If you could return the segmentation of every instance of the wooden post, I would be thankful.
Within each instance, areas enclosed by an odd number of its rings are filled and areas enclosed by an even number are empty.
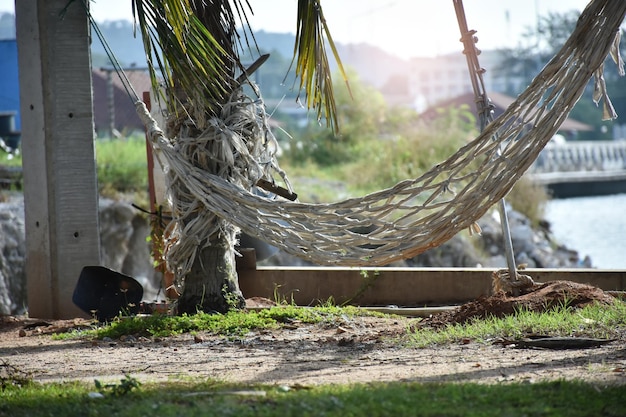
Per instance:
[[[72,303],[72,295],[83,265],[100,265],[100,251],[98,221],[98,200],[95,162],[89,22],[81,0],[70,3],[66,0],[21,0],[16,2],[16,15],[21,101],[26,243],[26,268],[29,316],[45,318],[70,318],[86,315]],[[61,11],[69,4],[64,16]]]

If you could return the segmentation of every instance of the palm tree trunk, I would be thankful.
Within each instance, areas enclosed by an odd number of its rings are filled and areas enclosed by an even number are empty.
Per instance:
[[[215,312],[224,313],[232,309],[240,309],[245,307],[245,300],[239,288],[235,257],[235,243],[239,229],[231,223],[218,217],[214,214],[200,211],[180,219],[183,230],[186,225],[197,220],[201,221],[203,230],[215,230],[208,238],[197,242],[197,252],[190,269],[184,276],[183,281],[182,292],[178,300],[178,313],[194,314],[198,312]],[[193,195],[187,192],[186,186],[180,183],[181,179],[177,178],[178,183],[178,195],[172,195],[174,207],[192,207],[195,203]],[[185,238],[194,240],[194,235]],[[202,206],[197,210],[204,210]]]
[[[214,216],[210,226],[219,225],[218,232],[209,237],[208,242],[200,242],[200,247],[190,271],[185,275],[183,291],[178,301],[178,314],[194,314],[200,311],[224,313],[232,309],[240,309],[245,307],[245,300],[239,288],[236,267],[234,245],[238,229],[228,222]],[[233,78],[235,70],[235,48],[234,42],[236,31],[234,24],[224,25],[219,13],[224,11],[227,0],[192,0],[191,5],[194,13],[208,30],[215,35],[226,53],[223,57],[224,66],[222,67],[225,79]],[[219,114],[219,109],[224,103],[216,102],[214,108],[205,110],[207,114]],[[187,98],[186,93],[181,92],[180,97],[182,104]],[[218,173],[221,167],[216,163],[214,175]]]
[[[249,27],[246,31],[251,35],[247,15],[251,11],[249,0],[133,0],[143,39],[151,74],[153,89],[165,88],[170,119],[167,126],[167,137],[177,139],[198,138],[197,142],[184,142],[192,148],[189,152],[182,152],[180,158],[191,163],[199,163],[196,167],[244,187],[250,187],[259,180],[259,168],[255,155],[243,155],[228,144],[228,148],[214,149],[224,143],[223,138],[213,141],[213,145],[199,137],[202,132],[215,126],[206,122],[233,110],[232,104],[249,104],[247,100],[237,101],[241,82],[236,74],[247,73],[240,60],[239,49],[257,49],[253,36],[240,36],[236,27]],[[194,196],[185,189],[184,178],[171,178],[172,211],[177,220],[171,226],[165,248],[168,267],[177,278],[184,279],[183,293],[179,300],[179,312],[193,313],[200,311],[225,311],[234,307],[244,307],[244,300],[238,285],[234,254],[236,228],[225,221],[213,218],[197,204]],[[297,76],[301,78],[300,89],[307,95],[307,107],[316,107],[318,119],[326,118],[330,126],[337,127],[331,75],[325,50],[326,42],[330,43],[340,71],[347,80],[328,30],[319,1],[299,0],[296,43],[297,50],[294,62]],[[234,143],[245,146],[248,136],[265,141],[266,137],[253,133],[246,127],[234,136]],[[157,65],[166,82],[159,82],[156,69]],[[217,127],[219,136],[230,130]],[[211,237],[198,243],[198,235]],[[243,120],[250,118],[250,112],[244,111]],[[180,188],[172,186],[175,181],[182,183]],[[246,167],[251,164],[257,167],[251,170]],[[263,171],[261,177],[271,175]],[[196,144],[206,149],[197,149]]]
[[[245,307],[245,301],[239,288],[236,268],[234,248],[226,239],[217,236],[214,240],[198,254],[190,272],[186,275],[184,289],[178,301],[178,314],[194,314],[198,312],[213,312],[224,313],[232,309],[241,309]]]

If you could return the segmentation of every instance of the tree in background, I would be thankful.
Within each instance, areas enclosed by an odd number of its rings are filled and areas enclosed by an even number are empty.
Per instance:
[[[579,12],[573,11],[564,14],[556,13],[551,13],[539,19],[536,27],[527,27],[516,48],[505,48],[498,51],[500,55],[502,64],[495,70],[501,74],[505,74],[510,79],[517,79],[519,83],[509,84],[506,93],[512,95],[519,94],[519,87],[524,88],[531,82],[534,77],[556,53],[566,41],[574,28],[579,16]]]
[[[365,143],[373,139],[378,139],[383,131],[388,113],[387,106],[381,93],[373,87],[361,81],[355,71],[348,69],[347,73],[350,80],[350,87],[339,84],[335,92],[335,98],[337,109],[337,120],[341,127],[341,132],[337,133],[324,128],[317,123],[309,123],[302,129],[298,130],[297,138],[292,138],[289,142],[289,158],[293,161],[299,161],[303,162],[309,160],[320,166],[329,166],[354,161],[360,158],[360,144]],[[341,74],[336,74],[337,78]]]
[[[533,79],[563,45],[576,26],[580,14],[577,10],[565,13],[549,13],[538,20],[536,27],[528,27],[523,35],[521,41],[516,48],[508,48],[499,50],[502,64],[496,70],[499,74],[504,75],[511,81],[507,86],[507,94],[517,96]],[[602,121],[602,111],[592,101],[593,81],[591,81],[585,93],[573,109],[570,116],[587,124],[594,126],[594,130],[590,132],[579,132],[577,138],[581,140],[608,140],[612,138],[611,132],[614,121]],[[614,107],[619,115],[626,115],[626,86],[620,78],[615,65],[605,65],[604,74]],[[620,48],[624,50],[624,42]]]
[[[133,0],[133,12],[143,39],[154,89],[163,92],[163,102],[167,110],[166,135],[178,149],[183,160],[251,191],[261,179],[273,182],[272,159],[273,138],[267,127],[265,110],[258,95],[251,97],[244,94],[243,85],[250,84],[255,68],[263,63],[263,57],[259,55],[254,63],[243,62],[242,51],[256,49],[254,34],[248,30],[248,14],[252,12],[248,0]],[[239,289],[235,263],[235,246],[239,230],[231,223],[209,212],[195,200],[193,193],[186,188],[185,179],[173,176],[170,180],[170,196],[174,220],[165,232],[165,253],[169,269],[184,283],[178,303],[179,313],[222,311],[244,307],[244,299]],[[300,81],[299,90],[307,107],[316,109],[318,120],[337,131],[337,113],[326,49],[328,43],[339,61],[324,18],[320,2],[315,0],[299,0],[296,24],[296,41],[293,65]],[[245,31],[242,36],[237,29],[241,25]],[[157,78],[158,71],[163,78],[162,85]]]

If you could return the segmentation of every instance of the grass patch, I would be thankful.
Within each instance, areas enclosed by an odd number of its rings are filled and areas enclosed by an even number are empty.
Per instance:
[[[253,330],[278,328],[281,324],[297,322],[304,323],[330,323],[341,320],[345,317],[349,317],[380,314],[352,307],[346,307],[328,306],[305,308],[289,305],[254,311],[231,311],[225,314],[211,314],[200,312],[193,315],[171,316],[163,315],[141,316],[126,318],[120,318],[109,324],[90,330],[62,334],[54,337],[61,339],[80,337],[94,337],[100,339],[105,337],[116,338],[126,335],[153,337],[165,337],[185,333],[191,333],[203,331],[219,335],[238,337],[244,335]]]
[[[572,336],[612,339],[621,339],[626,331],[626,303],[617,301],[611,306],[596,304],[574,310],[565,305],[540,313],[521,309],[516,314],[503,317],[474,320],[468,323],[449,325],[442,329],[412,327],[398,343],[410,348],[421,348],[468,340],[486,344],[497,338],[515,340],[531,335]],[[256,311],[231,311],[225,314],[209,314],[201,312],[193,315],[172,316],[162,315],[123,317],[104,325],[95,325],[94,329],[77,331],[55,335],[55,339],[70,339],[80,337],[101,339],[105,337],[116,339],[126,335],[153,337],[166,337],[186,333],[204,332],[231,337],[241,337],[254,330],[277,329],[282,325],[296,323],[313,324],[317,323],[340,324],[346,320],[359,316],[387,316],[384,314],[349,306],[344,307],[329,305],[308,308],[291,305],[284,305]]]
[[[106,140],[102,139],[96,141],[96,152],[98,181],[101,194],[110,197],[114,197],[119,193],[131,193],[146,194],[148,185],[146,146],[145,138],[141,136],[134,136],[121,140]]]
[[[106,197],[117,198],[121,195],[133,195],[136,201],[143,203],[147,200],[148,180],[146,146],[145,138],[139,134],[126,138],[113,140],[107,139],[99,139],[95,141],[99,193]],[[22,153],[13,156],[0,151],[0,165],[22,167]]]
[[[526,310],[520,310],[515,314],[500,318],[492,318],[481,320],[475,320],[469,323],[450,325],[443,329],[417,328],[409,333],[407,340],[408,347],[424,347],[441,344],[454,343],[466,339],[482,342],[488,342],[496,338],[517,339],[533,334],[557,336],[574,336],[600,338],[621,338],[626,330],[626,303],[617,300],[613,305],[609,306],[597,304],[591,305],[578,310],[573,310],[565,305],[558,307],[547,312],[540,313]]]
[[[279,162],[288,174],[301,200],[326,202],[349,197],[355,197],[397,185],[399,181],[416,178],[454,153],[460,146],[465,145],[474,132],[468,125],[459,125],[459,121],[450,115],[442,121],[429,126],[412,127],[374,135],[360,135],[353,141],[334,139],[327,139],[317,147],[305,148],[306,152],[298,149],[293,149],[282,156]],[[310,156],[324,146],[333,146],[327,151],[328,155],[349,155],[352,157],[324,162]],[[298,181],[299,178],[313,178],[322,183],[326,190],[315,189],[313,193],[309,192],[309,188],[319,185],[313,182],[303,183]],[[314,136],[310,141],[320,141],[319,136]],[[344,186],[337,190],[339,184]]]
[[[19,389],[10,389],[0,392],[0,416],[22,417],[81,415],[88,416],[141,416],[152,415],[161,417],[176,416],[359,416],[543,416],[622,416],[626,412],[625,389],[619,386],[602,387],[586,383],[561,381],[546,383],[489,385],[469,383],[380,383],[345,385],[327,385],[300,389],[278,386],[250,385],[233,385],[210,380],[197,382],[171,382],[163,384],[144,384],[121,395],[113,395],[107,391],[98,396],[94,385],[77,383],[34,385]]]
[[[21,166],[22,164],[22,157],[21,153],[13,154],[9,154],[1,150],[0,151],[0,165],[9,166]]]

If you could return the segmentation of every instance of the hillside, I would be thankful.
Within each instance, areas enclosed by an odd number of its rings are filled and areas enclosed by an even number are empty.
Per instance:
[[[376,87],[381,87],[390,78],[396,74],[408,72],[409,62],[390,54],[379,48],[365,43],[355,44],[344,44],[338,43],[336,46],[344,66],[353,68],[359,75],[362,80],[366,81]],[[255,37],[261,51],[268,52],[278,52],[286,59],[291,60],[293,53],[295,38],[294,34],[286,33],[273,33],[262,31],[255,33]],[[336,69],[336,62],[332,56],[330,60],[333,69]]]
[[[381,49],[367,44],[350,45],[342,44],[336,45],[344,66],[353,68],[363,80],[377,87],[382,86],[392,75],[407,72],[409,66],[408,62],[385,52]],[[132,23],[128,21],[114,21],[99,24],[108,43],[114,52],[118,60],[124,65],[133,65],[142,66],[146,65],[141,39],[133,37]],[[287,73],[293,53],[295,38],[293,34],[285,33],[274,33],[263,31],[255,32],[255,38],[260,51],[272,53],[270,60],[274,61],[274,65],[267,63],[265,67],[273,67],[271,71],[277,71],[281,79]],[[92,47],[94,66],[102,66],[106,61],[104,49],[99,40],[94,40]],[[331,59],[332,66],[336,68],[335,60]]]
[[[366,44],[343,44],[337,43],[337,48],[344,66],[353,68],[359,75],[361,79],[377,87],[381,87],[394,75],[408,72],[409,65],[407,61],[390,54],[379,48]],[[119,62],[124,66],[134,65],[141,67],[147,65],[141,38],[133,35],[132,22],[124,20],[113,21],[99,22],[100,28]],[[254,36],[261,52],[271,52],[273,64],[268,63],[264,66],[270,68],[272,72],[277,71],[276,77],[282,80],[287,72],[292,58],[295,39],[294,33],[275,33],[263,31],[257,31]],[[15,23],[14,16],[9,13],[1,13],[0,18],[0,39],[13,39],[15,35]],[[108,64],[108,59],[103,46],[95,35],[92,45],[92,59],[94,68],[99,68]],[[331,56],[331,64],[336,70],[336,62]]]

